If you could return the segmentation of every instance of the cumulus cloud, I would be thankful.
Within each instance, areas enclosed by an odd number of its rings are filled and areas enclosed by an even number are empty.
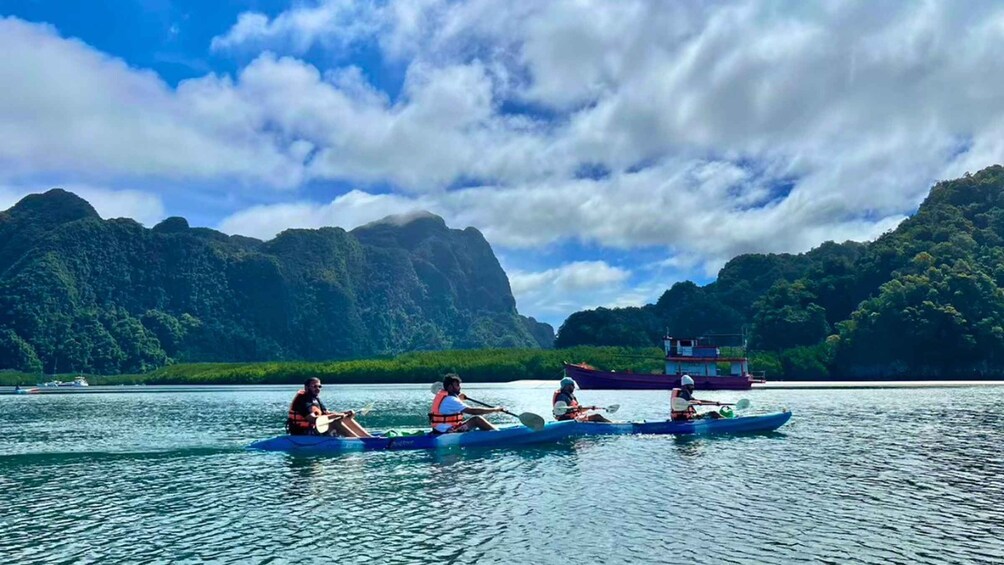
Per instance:
[[[263,45],[283,45],[296,52],[302,53],[316,43],[332,48],[343,48],[363,38],[371,36],[380,29],[380,9],[374,2],[354,0],[327,0],[316,5],[298,5],[271,19],[258,12],[247,12],[240,15],[237,22],[226,34],[212,38],[211,48],[216,51],[251,48]]]
[[[574,242],[607,249],[661,248],[666,262],[709,274],[738,252],[804,251],[825,240],[869,239],[894,226],[915,209],[933,182],[1004,161],[1004,59],[997,53],[1004,37],[1004,6],[987,1],[793,3],[561,0],[522,3],[509,0],[359,2],[320,0],[300,3],[273,17],[248,11],[212,42],[216,54],[253,53],[252,60],[231,76],[211,74],[170,87],[149,71],[133,68],[51,28],[8,18],[0,22],[0,81],[0,174],[13,178],[56,172],[80,174],[83,181],[197,179],[253,197],[262,186],[294,191],[316,180],[348,181],[360,189],[328,201],[260,205],[236,211],[219,225],[227,231],[267,237],[289,226],[358,225],[389,213],[428,209],[455,226],[475,225],[499,248],[529,248]],[[352,50],[362,44],[404,70],[400,92],[382,92],[352,62]],[[332,66],[321,68],[302,59],[311,49],[323,50]]]
[[[255,111],[229,105],[221,109],[228,79],[211,77],[195,82],[213,84],[202,89],[192,87],[174,92],[153,73],[128,67],[123,61],[105,55],[76,40],[63,39],[49,26],[27,23],[12,17],[0,19],[0,81],[5,85],[0,91],[0,171],[11,177],[37,174],[67,173],[82,178],[248,178],[285,186],[301,182],[300,165],[285,152],[285,148],[261,132],[262,122],[256,120]],[[216,98],[199,96],[213,93]]]
[[[508,270],[511,287],[520,311],[531,312],[545,320],[559,319],[570,312],[586,308],[608,305],[612,302],[624,302],[617,299],[625,292],[625,284],[632,275],[629,271],[610,265],[603,261],[580,261],[564,264],[559,267],[536,272],[528,272],[515,269]],[[616,305],[641,305],[640,302],[633,304],[620,303]]]
[[[1004,102],[998,96],[1004,64],[992,47],[1004,38],[1004,9],[990,2],[962,7],[945,2],[776,7],[765,3],[693,4],[642,1],[517,3],[492,1],[362,4],[368,28],[390,56],[408,56],[410,63],[403,99],[365,123],[366,139],[327,140],[311,167],[318,176],[348,175],[365,180],[384,178],[424,192],[466,178],[485,180],[482,186],[436,197],[440,206],[506,245],[535,245],[565,238],[621,247],[662,244],[682,252],[704,252],[709,266],[743,251],[800,251],[827,238],[869,238],[897,223],[919,203],[933,181],[1002,160],[1001,130]],[[320,34],[307,15],[345,10],[341,2],[321,2],[315,7],[299,6],[267,22],[273,41],[292,34],[322,45],[325,33],[358,38],[334,17]],[[546,119],[504,113],[500,104],[508,100],[540,105],[554,112]],[[603,179],[575,178],[582,165],[597,166],[612,172]]]
[[[219,230],[229,234],[239,234],[264,239],[270,239],[283,230],[289,228],[317,228],[329,226],[337,226],[348,230],[396,214],[407,214],[421,211],[422,203],[408,198],[387,194],[376,195],[354,190],[324,205],[317,205],[309,202],[287,203],[251,207],[227,217],[219,225]]]

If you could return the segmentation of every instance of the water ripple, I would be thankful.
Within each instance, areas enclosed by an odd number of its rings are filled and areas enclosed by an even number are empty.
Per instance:
[[[612,437],[579,439],[537,448],[405,453],[366,453],[327,458],[301,458],[244,451],[247,442],[277,433],[290,391],[228,391],[202,395],[187,394],[0,397],[0,561],[22,563],[283,563],[307,559],[391,563],[554,563],[572,560],[610,564],[699,562],[728,563],[889,563],[1000,562],[1004,551],[1004,460],[999,449],[1004,425],[1004,389],[867,390],[750,392],[757,407],[788,405],[796,414],[790,425],[773,434],[727,438]],[[364,422],[373,427],[420,426],[428,394],[417,387],[383,388],[376,409]],[[632,419],[664,418],[663,393],[584,391],[589,402],[622,404],[621,416]],[[546,414],[549,392],[511,385],[477,391],[484,400]],[[372,400],[360,388],[332,387],[338,407],[358,407]],[[70,426],[55,414],[76,414]],[[713,397],[734,401],[736,393],[718,393]]]

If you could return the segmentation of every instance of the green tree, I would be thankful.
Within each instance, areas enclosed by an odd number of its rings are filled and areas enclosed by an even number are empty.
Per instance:
[[[780,350],[819,343],[830,332],[825,310],[815,302],[817,297],[808,290],[805,283],[801,281],[790,284],[784,281],[779,281],[768,291],[766,295],[754,304],[753,331],[753,346],[770,350]]]
[[[0,329],[0,366],[12,368],[16,370],[31,373],[40,372],[42,368],[41,363],[33,347],[10,329]]]

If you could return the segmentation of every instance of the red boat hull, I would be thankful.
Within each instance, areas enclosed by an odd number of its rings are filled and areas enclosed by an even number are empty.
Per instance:
[[[649,374],[620,372],[610,371],[606,372],[566,363],[564,367],[566,376],[573,378],[581,389],[648,390],[669,390],[680,387],[681,375]],[[750,390],[754,380],[749,376],[707,376],[691,375],[695,382],[695,390]]]

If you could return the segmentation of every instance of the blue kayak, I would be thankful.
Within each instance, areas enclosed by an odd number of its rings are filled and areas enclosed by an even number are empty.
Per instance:
[[[597,435],[657,434],[662,435],[703,435],[749,433],[775,430],[790,419],[792,413],[784,411],[779,413],[715,420],[700,420],[685,422],[660,421],[650,422],[592,423],[569,421],[548,423],[539,432],[525,426],[512,426],[489,432],[481,431],[435,435],[430,434],[395,436],[391,437],[379,434],[371,438],[344,438],[328,436],[281,436],[252,443],[248,449],[286,452],[300,454],[321,454],[381,450],[406,450],[441,449],[459,447],[504,447],[556,442],[569,437]]]
[[[618,433],[672,435],[707,435],[751,433],[773,431],[785,424],[791,418],[792,412],[785,410],[781,412],[752,416],[717,419],[705,419],[680,422],[669,421],[641,422],[630,423],[631,428],[630,432],[613,432]],[[619,428],[623,424],[611,424]]]

